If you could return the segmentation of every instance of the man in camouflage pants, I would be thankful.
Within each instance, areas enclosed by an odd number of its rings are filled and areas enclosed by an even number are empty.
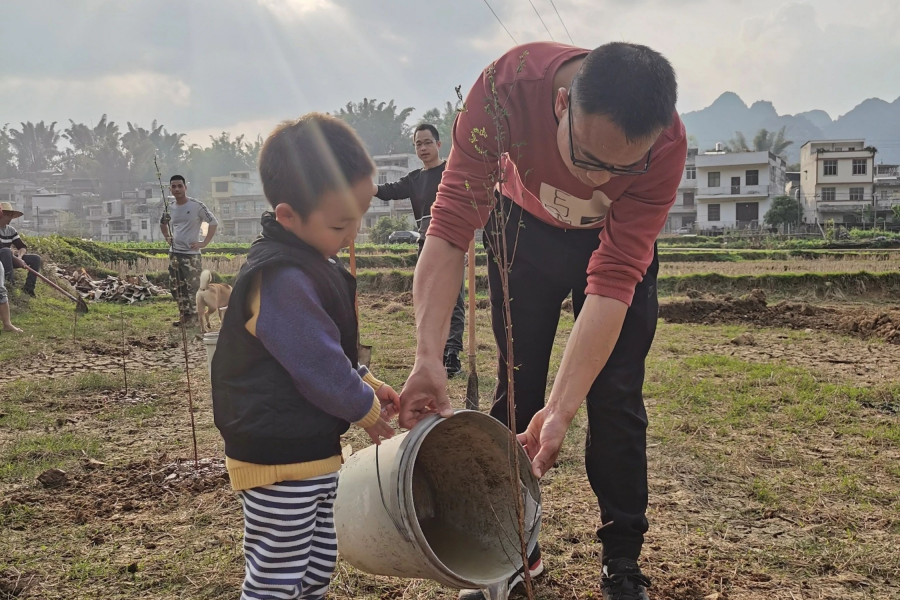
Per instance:
[[[195,297],[199,287],[200,276],[202,271],[201,258],[201,249],[207,246],[212,240],[218,225],[217,220],[204,203],[187,196],[185,179],[178,174],[170,178],[170,188],[175,201],[169,208],[168,215],[164,214],[160,222],[160,227],[164,237],[170,245],[170,258],[169,271],[171,292],[178,304],[180,318],[173,325],[187,324],[192,325],[197,324],[197,314]],[[204,222],[208,224],[208,230],[204,240],[199,242],[201,226]]]

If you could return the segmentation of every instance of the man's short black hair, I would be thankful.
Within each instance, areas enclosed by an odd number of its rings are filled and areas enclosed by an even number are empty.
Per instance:
[[[437,129],[432,124],[422,123],[416,127],[413,133],[413,138],[415,138],[415,134],[420,131],[427,131],[431,132],[435,141],[440,141],[440,136]]]
[[[606,116],[621,129],[629,142],[651,138],[670,125],[674,114],[677,97],[677,83],[673,67],[664,56],[646,46],[620,42],[614,42],[600,46],[588,54],[572,82],[574,102],[580,110],[587,114]]]
[[[186,181],[184,177],[181,175],[173,175],[170,179],[170,184],[174,181],[179,180],[184,184],[186,185]]]

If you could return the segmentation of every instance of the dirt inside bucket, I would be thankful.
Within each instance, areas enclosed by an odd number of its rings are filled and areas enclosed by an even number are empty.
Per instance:
[[[530,477],[523,459],[519,476],[514,482],[510,476],[513,459],[509,454],[505,428],[493,427],[494,423],[475,422],[457,418],[442,422],[429,433],[418,452],[413,473],[413,497],[417,520],[425,538],[437,558],[449,569],[466,580],[489,582],[506,579],[522,564],[516,507],[516,490],[523,494],[526,526],[525,537],[529,541],[534,529],[539,527],[540,510],[537,483]]]

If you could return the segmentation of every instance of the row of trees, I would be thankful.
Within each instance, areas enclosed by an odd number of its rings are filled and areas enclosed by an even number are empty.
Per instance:
[[[147,129],[129,121],[124,129],[104,114],[95,126],[69,120],[69,127],[60,128],[57,122],[22,122],[18,128],[7,125],[0,127],[0,178],[19,177],[28,179],[43,171],[55,170],[71,176],[98,179],[105,194],[111,196],[156,179],[154,158],[158,157],[164,176],[181,172],[197,188],[208,190],[210,178],[232,171],[254,169],[262,141],[261,135],[252,141],[224,132],[218,136],[210,136],[210,145],[186,144],[183,133],[171,132],[154,120]],[[374,99],[364,99],[358,103],[351,102],[334,113],[356,129],[372,155],[414,151],[410,133],[419,122],[434,123],[445,143],[444,152],[449,152],[450,133],[456,113],[455,107],[449,101],[443,109],[435,108],[426,112],[418,123],[409,123],[408,119],[414,108],[399,109],[394,102],[380,102]]]

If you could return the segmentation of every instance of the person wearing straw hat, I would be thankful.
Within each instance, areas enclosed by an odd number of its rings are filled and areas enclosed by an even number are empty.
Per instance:
[[[0,206],[0,262],[5,270],[7,278],[11,284],[14,279],[14,267],[25,268],[25,264],[35,271],[40,271],[42,261],[40,255],[27,253],[27,245],[20,237],[16,229],[9,224],[12,220],[23,216],[22,212],[14,209],[9,202],[2,202]],[[35,294],[36,275],[29,272],[22,291],[34,298]],[[21,258],[21,265],[15,262]]]

